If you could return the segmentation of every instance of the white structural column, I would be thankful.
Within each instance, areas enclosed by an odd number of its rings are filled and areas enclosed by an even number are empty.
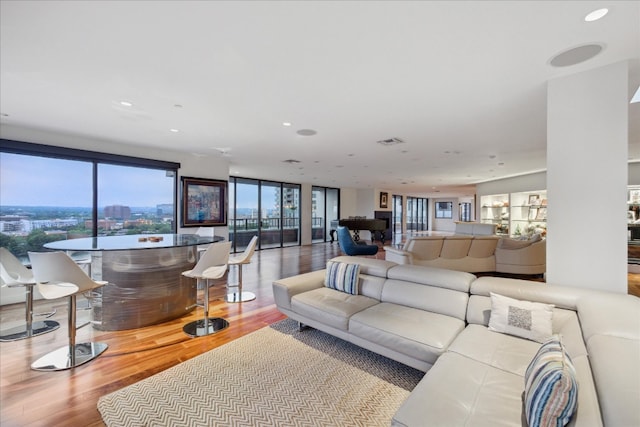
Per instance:
[[[625,61],[549,81],[548,86],[547,147],[548,232],[547,249],[547,283],[580,287],[627,293],[627,259],[626,196],[628,169],[628,63]]]

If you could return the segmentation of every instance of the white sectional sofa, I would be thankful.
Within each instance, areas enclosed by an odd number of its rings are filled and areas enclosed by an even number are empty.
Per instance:
[[[399,265],[390,261],[353,257],[339,257],[330,261],[343,265],[356,264],[359,270],[358,291],[352,294],[325,286],[326,271],[322,270],[279,280],[273,283],[274,296],[278,309],[291,318],[423,371],[425,376],[394,416],[392,425],[400,426],[523,426],[523,393],[525,389],[525,372],[541,346],[540,342],[493,330],[488,326],[497,309],[492,304],[492,293],[522,301],[552,304],[552,334],[558,334],[573,364],[578,385],[577,410],[571,420],[571,426],[640,426],[640,298],[630,296],[521,280],[491,277],[478,278],[470,273],[413,265]]]

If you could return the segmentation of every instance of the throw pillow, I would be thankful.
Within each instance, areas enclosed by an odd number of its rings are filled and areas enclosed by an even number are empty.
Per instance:
[[[504,333],[539,342],[543,342],[552,335],[552,325],[553,305],[519,300],[493,293],[490,293],[491,301],[491,311],[489,323],[489,329],[493,331]]]
[[[345,263],[333,261],[328,261],[327,264],[325,279],[325,286],[336,290],[349,293],[354,295],[358,294],[358,288],[360,265],[358,264]]]
[[[525,384],[524,399],[525,415],[529,427],[552,427],[565,426],[570,420],[577,408],[578,383],[577,385],[575,368],[559,336],[555,335],[545,342],[541,347],[529,365],[525,373]]]

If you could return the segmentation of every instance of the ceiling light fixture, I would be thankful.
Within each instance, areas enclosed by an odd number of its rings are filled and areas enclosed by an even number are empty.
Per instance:
[[[600,53],[603,49],[603,45],[599,44],[587,44],[573,48],[572,48],[558,54],[552,58],[549,63],[555,67],[562,67],[575,65],[591,59]]]
[[[290,127],[292,124],[293,123],[287,122],[283,122],[282,125],[286,127]]]
[[[119,101],[120,105],[127,107],[132,107],[133,105],[134,104],[128,101]]]
[[[600,19],[604,17],[608,13],[608,9],[606,8],[600,8],[602,9],[595,10],[586,15],[584,19],[587,22],[592,22]]]
[[[377,143],[378,143],[385,146],[390,146],[395,145],[400,143],[404,143],[405,141],[399,138],[395,137],[391,138],[390,138],[377,141]]]
[[[179,129],[172,128],[171,130],[170,128],[170,132],[177,133],[179,132]]]

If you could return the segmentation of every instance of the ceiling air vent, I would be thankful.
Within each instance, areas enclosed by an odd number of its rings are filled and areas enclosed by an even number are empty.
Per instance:
[[[299,163],[301,163],[301,161],[293,159],[286,159],[288,160],[283,160],[284,163],[294,164]]]
[[[380,145],[388,146],[395,145],[400,143],[404,143],[404,141],[402,139],[395,137],[387,139],[377,141],[377,143],[382,144]]]

